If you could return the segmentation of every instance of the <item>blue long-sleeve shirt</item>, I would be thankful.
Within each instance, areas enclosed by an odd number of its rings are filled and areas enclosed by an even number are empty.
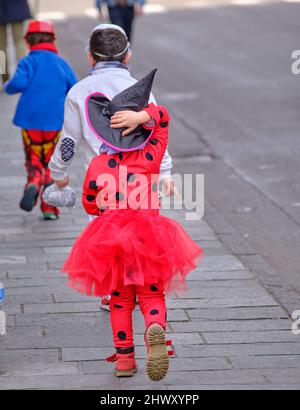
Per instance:
[[[96,0],[96,4],[99,9],[105,4],[106,4],[110,7],[113,7],[117,5],[117,0]],[[127,0],[129,6],[134,6],[132,5],[137,4],[144,5],[146,2],[146,0]]]
[[[14,124],[24,129],[47,131],[57,131],[62,128],[64,116],[64,106],[66,97],[69,91],[77,81],[76,76],[68,63],[55,53],[51,51],[41,50],[30,51],[30,54],[19,62],[16,72],[12,79],[6,84],[5,88],[6,94],[13,94],[20,93],[22,94],[18,103],[15,115],[13,121]]]

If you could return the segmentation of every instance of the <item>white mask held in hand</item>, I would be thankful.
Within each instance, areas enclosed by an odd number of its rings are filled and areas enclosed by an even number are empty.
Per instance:
[[[58,187],[54,184],[50,186],[44,191],[43,196],[43,200],[49,205],[60,208],[66,207],[69,208],[74,208],[76,203],[76,195],[75,190],[68,186],[61,188]]]

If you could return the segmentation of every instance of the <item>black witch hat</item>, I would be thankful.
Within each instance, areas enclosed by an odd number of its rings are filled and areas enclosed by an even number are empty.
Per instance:
[[[138,112],[147,107],[149,100],[154,79],[157,69],[155,69],[144,78],[129,88],[125,90],[116,96],[110,101],[106,96],[100,93],[96,93],[89,96],[86,101],[86,113],[88,122],[90,127],[96,136],[109,147],[114,150],[124,152],[134,151],[142,148],[143,146],[151,136],[152,132],[141,127],[139,127],[126,137],[121,136],[124,129],[112,129],[110,126],[110,119],[118,111],[130,110]]]

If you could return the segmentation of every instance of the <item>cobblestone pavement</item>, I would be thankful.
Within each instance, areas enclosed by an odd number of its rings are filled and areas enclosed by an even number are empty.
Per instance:
[[[112,374],[112,367],[103,359],[113,351],[109,327],[109,316],[105,311],[100,313],[97,300],[83,297],[65,287],[65,278],[58,272],[74,240],[88,222],[80,206],[70,212],[65,212],[59,222],[46,223],[40,220],[38,210],[27,216],[17,209],[24,181],[21,141],[17,131],[6,124],[14,104],[14,100],[1,95],[0,186],[1,190],[0,231],[0,280],[4,282],[7,296],[5,306],[8,322],[7,336],[0,339],[0,389],[154,389],[269,389],[273,388],[300,389],[300,339],[291,333],[291,323],[287,313],[245,267],[239,258],[223,245],[218,234],[235,236],[233,231],[210,206],[208,214],[215,226],[211,226],[206,222],[186,222],[181,211],[165,211],[167,215],[180,221],[193,237],[202,244],[206,255],[203,263],[189,277],[189,294],[175,296],[168,300],[169,312],[168,334],[174,341],[176,356],[172,359],[170,373],[162,383],[150,383],[145,376],[144,366],[145,350],[143,342],[143,321],[139,312],[135,312],[135,326],[137,351],[140,367],[138,375],[129,380],[117,380]],[[73,167],[73,182],[80,190],[80,158]]]

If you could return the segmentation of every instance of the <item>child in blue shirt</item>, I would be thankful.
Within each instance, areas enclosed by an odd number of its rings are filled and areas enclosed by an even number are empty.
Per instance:
[[[26,158],[26,167],[28,176],[23,197],[20,203],[21,210],[30,212],[36,204],[40,195],[52,182],[48,165],[60,136],[60,132],[63,124],[65,99],[69,91],[77,81],[76,76],[70,66],[59,56],[55,44],[56,39],[53,25],[49,22],[35,21],[29,24],[25,38],[30,54],[19,62],[15,75],[5,86],[6,93],[11,94],[21,93],[13,123],[22,129],[22,133]],[[54,220],[58,218],[59,210],[41,201],[41,209],[45,220]]]

